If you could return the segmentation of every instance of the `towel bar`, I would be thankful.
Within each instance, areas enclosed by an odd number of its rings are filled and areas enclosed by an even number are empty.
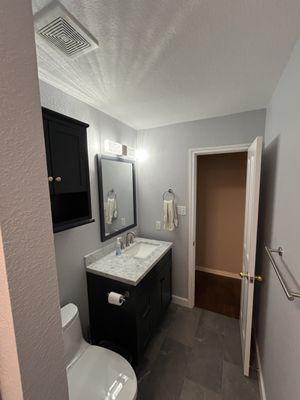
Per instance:
[[[296,298],[300,298],[300,293],[298,292],[291,291],[288,287],[286,282],[279,269],[277,266],[273,256],[272,257],[272,253],[277,253],[281,258],[283,254],[283,249],[279,246],[278,249],[272,249],[266,246],[265,245],[265,250],[272,265],[281,285],[288,299],[288,300],[292,301]]]

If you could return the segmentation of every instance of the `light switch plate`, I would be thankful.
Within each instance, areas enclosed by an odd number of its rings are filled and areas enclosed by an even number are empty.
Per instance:
[[[182,206],[178,205],[177,207],[177,211],[178,215],[182,215],[182,216],[186,215],[186,206]]]
[[[161,230],[161,221],[156,221],[155,226],[156,230]]]

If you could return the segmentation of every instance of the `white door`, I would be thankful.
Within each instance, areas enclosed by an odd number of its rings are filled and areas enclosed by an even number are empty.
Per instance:
[[[250,146],[248,150],[247,172],[246,189],[245,219],[244,238],[242,282],[240,316],[240,325],[243,360],[243,368],[245,376],[249,376],[251,342],[252,322],[254,288],[255,280],[255,275],[256,244],[257,240],[258,209],[259,203],[260,178],[261,168],[262,137],[257,137]]]

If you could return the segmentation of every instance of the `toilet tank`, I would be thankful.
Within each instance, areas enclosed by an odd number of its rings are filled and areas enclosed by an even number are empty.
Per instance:
[[[64,347],[64,355],[66,366],[67,368],[71,366],[73,362],[79,358],[81,354],[85,351],[89,344],[83,339],[78,307],[74,304],[70,303],[61,308],[61,316],[63,333]]]

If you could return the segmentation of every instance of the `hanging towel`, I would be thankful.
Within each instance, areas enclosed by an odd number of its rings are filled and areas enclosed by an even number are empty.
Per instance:
[[[116,197],[112,198],[108,198],[107,201],[104,206],[105,210],[105,223],[108,224],[112,224],[112,221],[117,218],[118,214],[117,208],[117,204]]]
[[[173,231],[174,229],[178,227],[178,221],[176,204],[175,204],[174,200],[164,200],[163,205],[163,211],[164,229],[169,231]]]

